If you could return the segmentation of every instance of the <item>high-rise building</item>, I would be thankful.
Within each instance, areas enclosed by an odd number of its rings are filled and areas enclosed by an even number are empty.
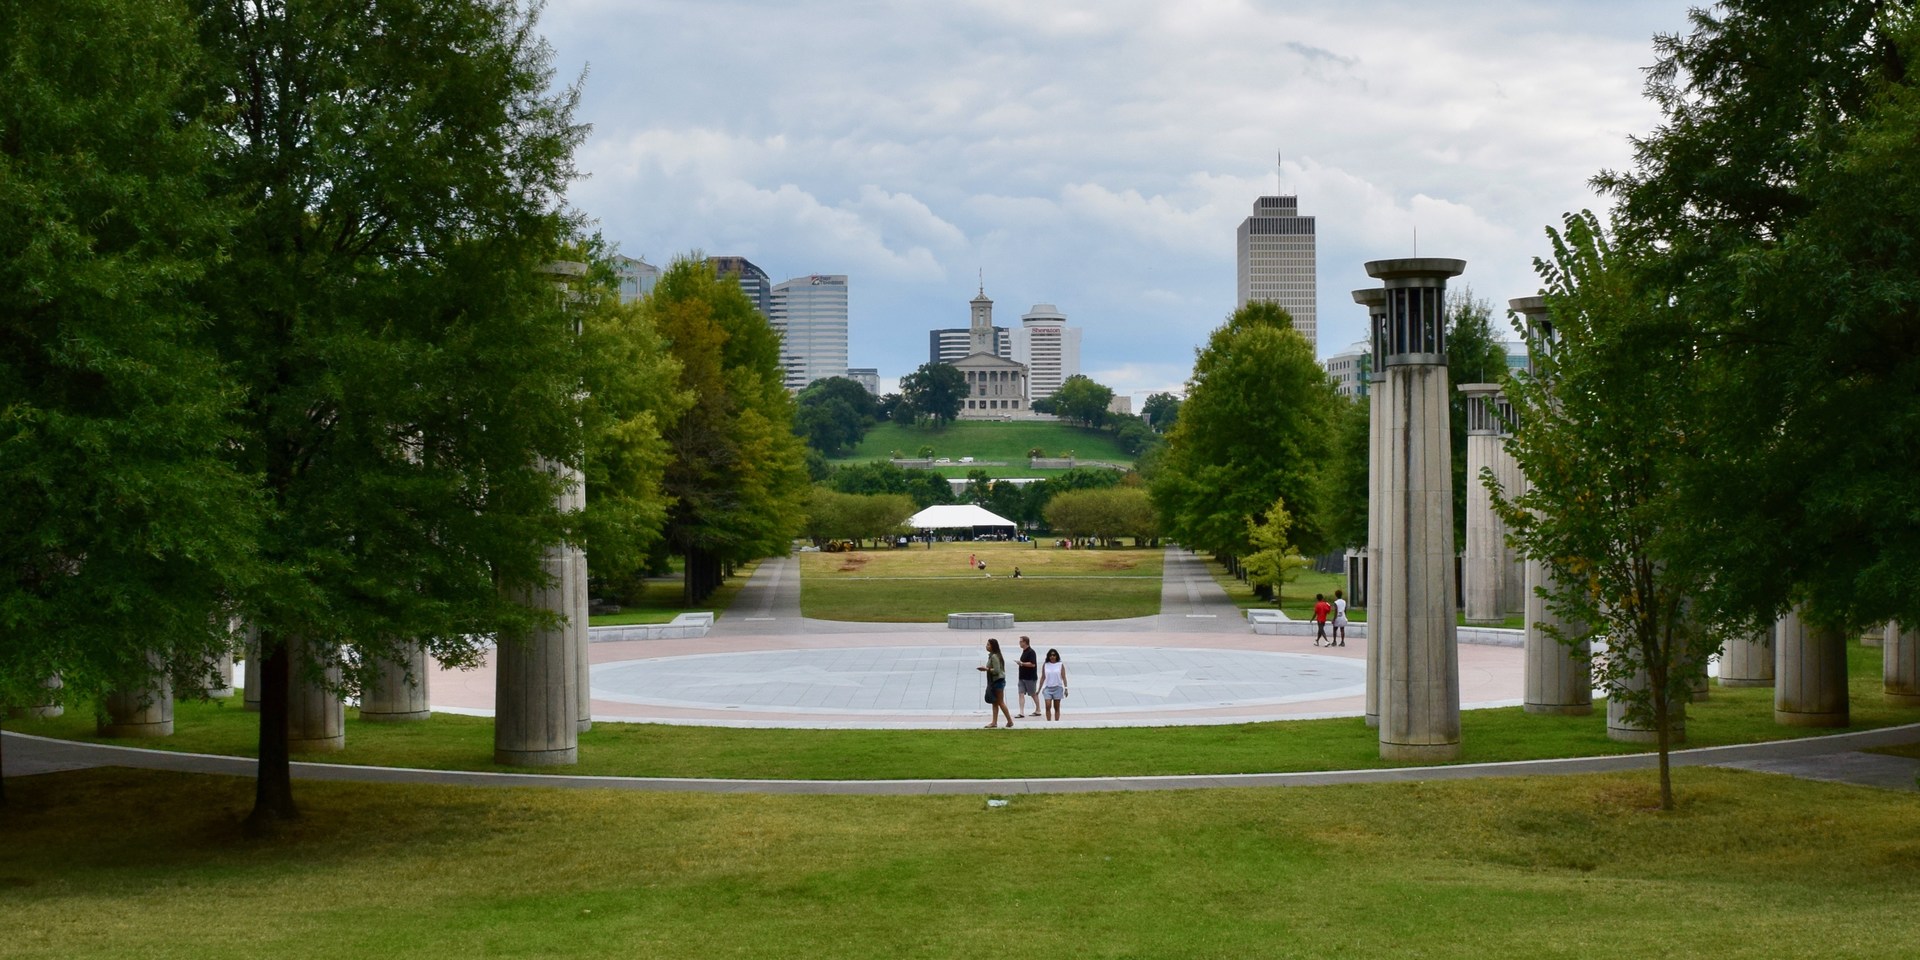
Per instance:
[[[613,268],[618,280],[618,294],[621,303],[631,303],[650,295],[661,275],[661,270],[643,260],[617,255],[612,258]]]
[[[1297,197],[1292,195],[1259,196],[1250,215],[1239,225],[1237,236],[1238,307],[1256,301],[1276,302],[1292,316],[1295,330],[1317,349],[1315,217],[1298,215]]]
[[[879,392],[879,373],[877,368],[850,368],[845,373],[846,377],[855,381],[865,388],[869,394],[877,396]]]
[[[797,392],[818,379],[846,375],[848,364],[848,288],[846,275],[813,275],[786,280],[771,288],[771,324],[782,337],[781,355],[787,389]]]
[[[935,329],[930,331],[929,363],[955,363],[972,353],[972,333],[970,327]],[[995,355],[1011,359],[1013,350],[1011,332],[1007,327],[993,326],[995,347],[993,351]]]
[[[1021,327],[1013,331],[1012,359],[1027,365],[1029,373],[1029,395],[1031,400],[1039,400],[1052,396],[1066,379],[1080,373],[1081,328],[1067,326],[1067,320],[1054,304],[1036,304],[1022,319]]]
[[[742,257],[709,257],[707,261],[719,277],[733,277],[764,317],[771,318],[772,312],[770,275],[756,265]]]
[[[1324,362],[1324,366],[1338,393],[1345,398],[1369,397],[1369,375],[1372,369],[1370,340],[1360,340],[1345,350],[1329,357]]]

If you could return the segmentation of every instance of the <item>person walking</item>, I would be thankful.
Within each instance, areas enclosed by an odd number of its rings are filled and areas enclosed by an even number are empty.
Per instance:
[[[1316,624],[1315,646],[1319,647],[1325,642],[1328,647],[1332,645],[1327,633],[1327,620],[1332,611],[1332,607],[1325,599],[1324,594],[1316,594],[1315,598],[1316,602],[1313,608],[1313,619]]]
[[[976,668],[987,674],[986,702],[990,704],[990,716],[993,722],[985,726],[992,728],[1000,726],[999,720],[1002,715],[1006,715],[1006,726],[1011,728],[1013,719],[1004,702],[1004,694],[1006,683],[1003,658],[1000,646],[996,638],[990,638],[985,642],[989,660],[986,665]]]
[[[1335,590],[1333,606],[1333,623],[1332,638],[1337,641],[1338,646],[1345,646],[1346,629],[1348,621],[1347,614],[1348,603],[1344,598],[1342,590]]]
[[[1050,648],[1041,667],[1041,693],[1045,701],[1045,718],[1054,722],[1059,720],[1063,700],[1067,695],[1067,675],[1065,666],[1057,649]]]
[[[1019,639],[1020,653],[1018,659],[1018,700],[1017,707],[1021,712],[1015,715],[1023,718],[1027,716],[1026,709],[1027,701],[1031,698],[1033,705],[1032,715],[1039,716],[1042,711],[1041,702],[1038,690],[1038,654],[1031,646],[1029,637],[1022,635]]]

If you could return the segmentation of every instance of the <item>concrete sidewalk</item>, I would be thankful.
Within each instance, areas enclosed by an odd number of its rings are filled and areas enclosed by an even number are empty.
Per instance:
[[[1653,753],[1621,756],[1320,772],[1221,775],[1028,779],[879,780],[869,781],[614,777],[427,770],[294,762],[292,775],[301,780],[376,783],[410,783],[481,787],[533,787],[671,792],[752,793],[803,795],[959,795],[1068,793],[1267,787],[1288,787],[1582,774],[1652,769],[1658,762]],[[1920,760],[1860,753],[1864,749],[1920,742],[1920,724],[1788,741],[1673,751],[1674,766],[1715,766],[1783,773],[1827,781],[1914,792]],[[204,774],[252,776],[255,764],[249,759],[71,742],[7,732],[5,736],[5,775],[10,777],[102,766],[114,766]],[[1896,768],[1907,772],[1904,782],[1887,774]]]

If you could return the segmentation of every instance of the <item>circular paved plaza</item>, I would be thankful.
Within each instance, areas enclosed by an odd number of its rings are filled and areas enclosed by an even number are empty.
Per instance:
[[[1000,640],[1013,679],[1018,636],[1029,635],[1039,656],[1056,647],[1067,665],[1070,689],[1058,724],[1030,717],[1018,726],[1137,726],[1232,723],[1360,715],[1364,712],[1366,639],[1360,635],[1341,648],[1315,648],[1307,624],[1291,624],[1287,635],[1256,635],[1197,559],[1179,550],[1167,551],[1161,615],[1127,620],[1020,624],[1007,631],[951,630],[940,624],[845,623],[805,619],[799,614],[797,566],[789,559],[764,562],[707,637],[599,642],[591,645],[592,714],[598,722],[640,722],[757,727],[908,729],[982,726],[987,720],[982,667],[989,635]],[[1460,645],[1461,705],[1468,708],[1517,704],[1522,696],[1523,660],[1517,646]],[[471,671],[437,671],[428,683],[434,710],[491,714],[495,687],[490,665]],[[1010,686],[1006,704],[1018,714],[1017,683]]]

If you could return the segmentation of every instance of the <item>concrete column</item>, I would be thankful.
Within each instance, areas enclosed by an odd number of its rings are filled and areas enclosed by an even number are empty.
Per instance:
[[[1630,722],[1626,715],[1626,707],[1623,697],[1611,694],[1607,699],[1608,736],[1615,741],[1637,743],[1658,743],[1658,731],[1649,723]],[[1685,702],[1676,700],[1669,704],[1670,746],[1686,742]],[[1628,678],[1617,688],[1636,693],[1646,688],[1646,676],[1643,670]]]
[[[1371,480],[1383,493],[1379,546],[1380,584],[1369,618],[1385,613],[1388,628],[1380,643],[1379,741],[1382,759],[1432,762],[1457,759],[1460,753],[1459,680],[1455,595],[1449,409],[1444,318],[1445,281],[1465,270],[1464,260],[1414,258],[1367,262],[1368,274],[1385,282],[1386,304],[1380,408],[1385,414],[1384,469]]]
[[[1891,704],[1904,707],[1920,707],[1920,629],[1907,627],[1896,622],[1890,622],[1884,628],[1882,644],[1885,694]]]
[[[1804,611],[1796,608],[1780,618],[1775,626],[1775,720],[1780,724],[1798,726],[1846,726],[1850,723],[1845,632],[1813,628],[1805,622]]]
[[[1750,637],[1730,639],[1724,644],[1719,661],[1719,684],[1724,687],[1772,687],[1774,682],[1773,632],[1770,628]]]
[[[58,700],[58,695],[51,692],[63,689],[64,683],[58,675],[47,678],[39,685],[40,689],[49,692],[43,696],[32,697],[30,703],[22,706],[12,706],[6,712],[9,717],[17,719],[31,718],[48,719],[63,716],[64,708]]]
[[[174,720],[172,683],[163,659],[156,653],[148,656],[150,672],[144,682],[119,688],[109,693],[102,704],[106,718],[97,725],[98,734],[107,737],[131,737],[146,738],[170,736],[173,732]]]
[[[536,630],[525,638],[502,638],[495,649],[496,694],[495,761],[503,764],[533,766],[562,765],[577,763],[577,739],[579,727],[578,666],[579,645],[562,623]],[[529,590],[521,599],[533,609],[553,609],[564,602],[564,581],[572,564],[564,549],[557,545],[548,550],[542,566],[550,582]]]
[[[329,752],[345,749],[344,717],[345,705],[340,692],[342,676],[337,652],[298,638],[288,638],[292,673],[289,684],[288,703],[288,748],[290,752]],[[310,672],[309,662],[325,663],[317,681]]]
[[[567,625],[576,648],[576,692],[578,704],[578,732],[586,732],[592,728],[591,709],[589,606],[588,564],[584,550],[569,545],[567,552],[569,559],[569,588],[565,596]],[[578,470],[571,473],[573,486],[567,495],[568,509],[576,512],[585,510],[586,500],[584,477]]]
[[[1555,639],[1554,633],[1566,636],[1586,634],[1584,627],[1569,623],[1554,614],[1540,592],[1557,593],[1552,567],[1543,560],[1527,558],[1523,563],[1523,581],[1519,599],[1525,627],[1524,646],[1525,663],[1524,710],[1532,714],[1589,715],[1592,711],[1592,680],[1589,660],[1590,644],[1583,639],[1578,644],[1564,644]],[[1550,351],[1557,341],[1546,300],[1542,295],[1510,299],[1509,308],[1522,316],[1532,351]],[[1526,481],[1515,464],[1513,489],[1524,492]]]
[[[262,687],[261,670],[261,657],[258,644],[258,628],[249,624],[245,629],[243,691],[243,706],[246,711],[259,712]]]
[[[1492,496],[1480,479],[1482,471],[1493,471],[1501,481],[1508,497],[1520,492],[1510,478],[1501,473],[1513,474],[1512,461],[1505,448],[1507,430],[1499,384],[1462,384],[1456,389],[1466,396],[1468,405],[1466,542],[1464,546],[1462,569],[1465,620],[1475,624],[1499,624],[1512,604],[1509,595],[1510,551],[1506,544],[1507,526],[1494,511]]]
[[[429,662],[425,647],[418,643],[406,644],[400,659],[369,658],[361,698],[360,717],[365,720],[386,722],[423,720],[430,717],[427,673]]]
[[[1380,576],[1379,550],[1384,491],[1380,479],[1385,469],[1385,418],[1381,406],[1381,388],[1385,380],[1381,365],[1386,297],[1384,289],[1370,288],[1352,291],[1354,301],[1368,309],[1371,344],[1369,382],[1369,488],[1367,584],[1367,665],[1365,707],[1365,721],[1368,727],[1377,728],[1379,724],[1380,651],[1387,629],[1378,600]]]
[[[1863,647],[1872,648],[1882,648],[1885,631],[1887,625],[1883,624],[1863,631],[1858,640]]]

